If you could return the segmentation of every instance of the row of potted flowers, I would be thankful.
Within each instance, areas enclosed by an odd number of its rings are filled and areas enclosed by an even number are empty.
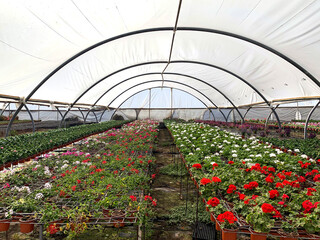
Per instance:
[[[254,232],[279,234],[285,236],[302,236],[297,233],[303,229],[305,234],[319,234],[320,230],[320,187],[319,160],[314,160],[303,154],[291,155],[267,143],[263,143],[254,137],[245,140],[241,136],[201,123],[182,123],[166,122],[167,126],[171,132],[180,151],[183,155],[191,174],[194,178],[195,183],[199,186],[199,191],[206,200],[208,208],[223,229],[243,229]],[[250,238],[261,237],[266,240],[266,236],[252,234]],[[236,237],[235,230],[232,237]],[[314,236],[319,238],[319,235]]]
[[[33,134],[24,134],[0,139],[0,171],[5,167],[11,166],[11,163],[31,157],[39,153],[74,141],[80,138],[96,133],[101,132],[113,127],[122,125],[128,121],[109,121],[95,124],[75,126],[74,127],[51,130],[44,132],[37,132]]]
[[[244,125],[240,122],[233,123],[233,122],[212,121],[210,120],[205,121],[201,120],[198,120],[198,122],[203,122],[212,125],[218,126],[235,127],[240,129],[241,128],[245,127],[253,131],[258,131],[265,130],[265,122],[253,122],[246,120]],[[281,133],[285,134],[290,135],[290,131],[292,130],[304,132],[305,123],[295,122],[283,122],[281,125],[283,132]],[[313,132],[320,132],[320,127],[319,123],[309,123],[308,126],[307,130]],[[272,122],[274,123],[268,123],[267,126],[268,129],[277,129],[279,128],[277,122]]]
[[[125,125],[120,129],[112,129],[98,135],[92,136],[70,146],[68,151],[59,150],[38,158],[34,161],[20,169],[8,173],[2,180],[0,212],[4,222],[8,223],[18,218],[24,217],[45,225],[48,234],[53,234],[63,230],[68,235],[73,235],[83,231],[91,224],[107,224],[120,227],[127,223],[142,221],[146,221],[145,216],[149,214],[150,206],[156,205],[156,200],[147,194],[149,187],[149,182],[156,176],[151,172],[154,158],[151,154],[154,141],[157,135],[157,122],[149,121],[136,121]]]
[[[300,139],[294,138],[282,138],[282,139],[274,137],[260,136],[260,139],[265,142],[269,142],[284,149],[292,149],[293,151],[298,148],[298,152],[302,152],[313,158],[320,158],[320,140],[317,138]],[[244,135],[242,130],[245,129],[245,132],[247,132],[247,136],[250,136],[247,131],[250,127],[248,124],[242,124],[226,123],[210,121],[200,121],[200,120],[196,122],[202,122],[210,125],[217,126],[227,126],[231,128],[238,128],[241,135]],[[257,133],[258,132],[250,131],[253,133]],[[224,125],[224,124],[228,124],[229,125]],[[262,130],[263,128],[259,129]]]

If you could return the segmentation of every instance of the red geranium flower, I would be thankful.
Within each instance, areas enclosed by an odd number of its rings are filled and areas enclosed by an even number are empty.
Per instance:
[[[212,177],[212,181],[215,182],[221,182],[221,179],[218,177],[214,177],[216,176]]]
[[[48,228],[50,234],[54,234],[58,232],[58,228],[53,224],[50,224]]]
[[[234,164],[234,161],[229,161],[228,164],[230,164],[230,165]]]
[[[246,189],[252,190],[254,188],[258,187],[258,183],[255,181],[251,182],[249,184],[245,184],[244,187]]]
[[[217,220],[220,222],[225,222],[226,219],[230,224],[232,224],[236,221],[237,221],[236,217],[234,216],[232,212],[228,211],[227,211],[223,213],[218,215]]]
[[[310,200],[306,200],[302,203],[302,207],[306,210],[302,213],[309,213],[312,209],[313,208],[315,207]]]
[[[319,182],[320,180],[320,174],[318,174],[312,179],[316,182]]]
[[[202,168],[201,164],[197,163],[195,164],[193,164],[192,167],[198,169],[202,169]]]
[[[72,190],[75,191],[76,190],[76,186],[72,186]]]
[[[279,192],[276,190],[270,190],[269,193],[271,199],[272,199],[279,196]]]
[[[220,202],[218,198],[214,197],[210,199],[207,201],[207,204],[213,207],[217,206],[217,204],[218,206]]]
[[[306,195],[311,196],[313,196],[312,192],[317,192],[317,190],[313,188],[308,188],[307,187],[308,191]]]
[[[237,189],[235,185],[231,184],[230,183],[228,190],[227,188],[227,193],[230,194],[232,193]]]
[[[202,185],[205,185],[211,183],[211,180],[207,178],[202,178],[200,181],[201,186]]]
[[[284,185],[282,183],[278,182],[277,184],[276,182],[276,188],[284,188]]]
[[[267,203],[263,203],[261,207],[263,212],[266,213],[271,213],[275,211],[275,209],[271,204]]]
[[[131,195],[130,198],[132,201],[136,201],[137,198],[135,196]]]
[[[272,179],[275,179],[271,176],[267,176],[265,180],[267,183],[272,183],[275,181]]]

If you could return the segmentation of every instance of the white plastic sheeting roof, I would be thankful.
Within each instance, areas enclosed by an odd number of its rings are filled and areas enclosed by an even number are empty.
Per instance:
[[[266,101],[271,102],[281,99],[320,98],[320,67],[320,0],[314,0],[174,0],[116,0],[112,1],[98,0],[62,0],[52,1],[30,0],[0,0],[0,94],[26,98],[73,103],[96,104],[115,108],[129,96],[144,89],[159,86],[158,80],[167,80],[176,82],[162,82],[160,86],[174,87],[190,93],[200,99],[209,107],[229,107],[260,103]],[[196,88],[200,93],[191,88]]]

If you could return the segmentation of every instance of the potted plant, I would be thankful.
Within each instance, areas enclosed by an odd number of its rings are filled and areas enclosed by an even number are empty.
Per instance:
[[[10,223],[12,219],[13,210],[11,208],[10,210],[5,213],[6,214],[0,215],[0,232],[7,231],[9,230],[10,224]]]
[[[220,223],[222,231],[222,240],[236,240],[237,238],[237,219],[232,212],[228,211],[225,211],[225,212],[218,215],[217,217],[217,221]]]

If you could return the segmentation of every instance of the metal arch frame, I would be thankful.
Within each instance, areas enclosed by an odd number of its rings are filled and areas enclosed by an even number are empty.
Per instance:
[[[231,113],[231,111],[232,113],[234,109],[233,108],[231,109],[230,110],[227,116],[227,120],[228,120]]]
[[[96,82],[89,87],[83,92],[77,98],[69,107],[63,117],[60,123],[59,127],[60,127],[66,116],[71,109],[85,94],[95,86],[101,82],[109,77],[113,76],[113,75],[128,69],[132,68],[149,64],[163,64],[168,63],[165,61],[153,61],[155,62],[150,62],[140,63],[128,66],[121,69],[119,69],[109,74]]]
[[[9,105],[10,103],[11,102],[7,103],[5,107],[1,110],[0,116],[2,116],[5,111]]]
[[[279,128],[281,128],[281,123],[279,118],[276,112],[268,101],[261,92],[257,90],[254,86],[244,79],[238,75],[224,68],[211,64],[203,62],[196,61],[180,60],[174,60],[176,61],[171,61],[170,64],[179,63],[184,63],[197,64],[206,66],[221,70],[222,71],[227,73],[235,77],[246,84],[258,94],[270,108],[276,117],[279,125]],[[131,65],[113,72],[94,83],[88,88],[83,92],[80,95],[70,106],[68,110],[66,112],[61,122],[60,127],[66,115],[77,102],[80,99],[84,96],[87,92],[98,84],[105,80],[109,77],[120,72],[134,67],[146,65],[151,64],[159,64],[166,63],[166,61],[149,61],[151,62],[147,62]]]
[[[85,117],[80,107],[78,107],[78,109],[80,112],[84,120]],[[62,115],[62,117],[63,117],[63,116]]]
[[[23,105],[27,111],[29,115],[32,122],[33,133],[35,133],[35,125],[33,117],[29,109],[25,103],[20,104]]]
[[[280,130],[281,128],[281,123],[279,118],[278,115],[275,110],[261,92],[257,89],[251,84],[243,78],[236,74],[224,68],[220,67],[216,65],[211,64],[197,61],[192,61],[178,60],[176,61],[171,61],[171,63],[187,63],[198,64],[214,68],[221,70],[228,73],[237,78],[246,84],[258,94],[269,107],[272,111],[276,117],[276,118],[278,122]]]
[[[99,123],[100,122],[102,121],[102,118],[107,109],[104,109],[100,117]]]
[[[211,113],[214,117],[213,111],[212,113],[211,108],[209,108],[207,104],[202,101],[202,100],[195,96],[193,94],[181,89],[173,87],[160,86],[158,87],[152,87],[155,88],[171,88],[179,90],[188,94],[189,94],[194,97],[207,107],[207,108]],[[139,93],[147,90],[151,88],[149,87],[147,87],[131,95],[122,102],[119,105],[114,111],[110,119],[111,120],[116,112],[117,112],[123,103],[124,103],[130,98],[135,95],[139,94]],[[127,91],[139,85],[140,85],[152,82],[163,82],[163,80],[152,80],[151,81],[140,83],[136,85],[131,87],[132,88],[127,89],[115,98],[114,97],[113,101],[117,98],[122,94]],[[200,94],[202,93],[195,89],[195,91],[199,92]],[[166,82],[171,81],[169,80],[164,80]],[[177,82],[178,84],[182,85],[184,85],[178,82]],[[221,112],[224,117],[225,119],[225,115]],[[206,98],[207,98],[204,94],[203,96]],[[209,101],[211,101],[210,98]],[[218,110],[222,111],[219,109],[218,109]]]
[[[245,118],[245,117],[252,107],[250,106],[246,111],[243,117]]]
[[[304,139],[308,138],[307,137],[308,126],[311,116],[315,110],[319,105],[320,104],[320,100],[319,99],[317,104],[315,104],[315,105],[311,110],[308,115],[306,119],[304,130]]]
[[[163,80],[153,80],[147,81],[140,83],[134,85],[129,88],[128,88],[121,93],[110,102],[107,107],[109,108],[110,105],[120,96],[124,93],[131,89],[132,89],[137,86],[148,83],[156,82],[158,81],[175,83],[179,85],[182,85],[190,88],[199,93],[205,98],[213,105],[216,107],[223,116],[225,120],[227,120],[226,117],[219,107],[210,99],[204,94],[200,91],[193,87],[187,84],[176,81],[170,80],[165,80],[161,79]],[[192,94],[186,91],[179,89],[180,90],[184,92],[188,93],[197,99],[201,102],[209,109],[210,109],[206,104],[197,97],[196,97]],[[121,106],[120,104],[119,106]]]
[[[267,128],[268,122],[272,114],[273,113],[275,112],[271,111],[267,118],[265,122],[265,131]],[[278,108],[280,104],[276,105],[276,107],[274,109],[274,110]]]
[[[93,113],[96,119],[96,123],[98,123],[99,122],[96,114],[93,110],[94,109],[90,109],[87,113],[84,119],[84,123],[85,125],[88,116],[90,112],[94,112]]]
[[[209,86],[218,92],[226,99],[230,102],[230,103],[236,110],[240,116],[243,122],[244,120],[244,119],[242,115],[234,103],[220,90],[209,83],[208,83],[205,81],[190,75],[178,73],[170,72],[160,73],[162,72],[153,72],[149,73],[146,73],[133,76],[124,80],[123,80],[110,88],[105,92],[94,102],[93,106],[94,106],[110,91],[114,88],[127,81],[138,77],[156,74],[161,74],[165,75],[166,74],[170,75],[174,75],[186,77],[199,81]]]
[[[252,39],[236,34],[229,32],[213,29],[194,27],[177,27],[176,29],[173,27],[161,27],[155,28],[143,29],[126,33],[112,37],[108,39],[99,42],[79,52],[65,61],[46,76],[28,95],[25,99],[26,103],[40,87],[57,72],[69,63],[80,56],[89,51],[95,48],[112,41],[126,37],[138,34],[150,32],[165,31],[195,31],[211,33],[222,35],[238,39],[253,44],[262,48],[278,56],[294,66],[309,77],[319,88],[320,86],[320,82],[310,73],[300,65],[296,62],[290,58],[276,50],[266,45]],[[13,119],[16,117],[22,108],[21,104],[13,115]],[[7,136],[12,124],[9,123],[7,128],[8,130],[5,136]]]

